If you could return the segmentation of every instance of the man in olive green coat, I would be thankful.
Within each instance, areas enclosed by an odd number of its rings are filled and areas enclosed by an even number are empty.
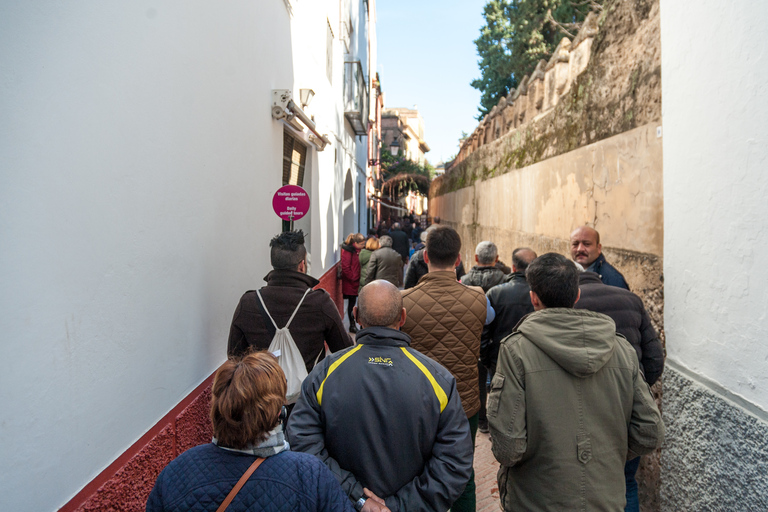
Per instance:
[[[533,261],[526,272],[534,312],[524,317],[513,333],[502,341],[487,412],[491,433],[493,454],[502,465],[497,475],[503,510],[549,511],[578,510],[623,511],[625,503],[624,465],[626,460],[652,451],[663,443],[664,428],[659,411],[640,370],[635,351],[625,338],[616,334],[614,321],[602,314],[572,308],[579,296],[578,272],[573,263],[560,254],[548,253]]]

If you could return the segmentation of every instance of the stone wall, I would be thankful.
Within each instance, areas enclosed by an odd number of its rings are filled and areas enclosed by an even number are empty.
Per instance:
[[[600,233],[605,257],[623,273],[633,291],[642,297],[656,329],[664,340],[663,315],[663,210],[659,0],[618,0],[607,3],[601,13],[589,16],[574,42],[564,38],[548,62],[541,61],[533,74],[523,79],[518,89],[499,102],[462,145],[459,155],[448,167],[445,175],[433,181],[430,191],[430,213],[457,229],[463,240],[462,259],[473,262],[474,247],[482,240],[492,240],[499,246],[501,259],[509,265],[514,247],[529,246],[539,254],[551,251],[569,255],[569,233],[581,224],[595,227]],[[642,511],[659,510],[660,452],[644,458],[638,475]],[[660,405],[661,401],[661,381],[652,388]]]
[[[665,386],[675,391],[665,394],[663,416],[666,427],[665,450],[661,465],[663,509],[669,511],[692,510],[763,511],[768,509],[768,414],[751,406],[752,414],[743,402],[736,404],[725,397],[739,398],[721,389],[712,389],[708,382],[698,382],[698,376],[669,364],[665,372]]]

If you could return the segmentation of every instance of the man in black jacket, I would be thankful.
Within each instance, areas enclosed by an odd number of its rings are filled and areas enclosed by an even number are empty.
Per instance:
[[[507,278],[506,282],[493,287],[487,292],[487,296],[496,313],[495,319],[485,328],[481,341],[480,358],[492,379],[495,372],[499,348],[501,340],[508,336],[523,317],[534,310],[530,298],[530,287],[525,278],[525,272],[528,266],[537,256],[535,252],[528,248],[518,248],[513,251],[512,258],[512,273]],[[487,419],[483,420],[485,413],[486,386],[483,382],[480,387],[481,393],[481,415],[478,428],[481,432],[488,433],[489,429]]]
[[[403,261],[403,265],[407,264],[409,258],[410,246],[409,236],[403,231],[401,229],[400,223],[395,222],[393,225],[388,235],[393,239],[392,248],[399,253]]]
[[[597,273],[586,271],[581,273],[579,278],[580,298],[574,307],[605,314],[613,319],[616,325],[616,331],[624,336],[635,349],[647,383],[652,386],[661,375],[664,365],[664,357],[663,348],[640,297],[625,289],[604,284]],[[639,510],[637,483],[635,477],[640,461],[640,456],[626,462],[625,469],[627,512]]]
[[[318,357],[323,358],[325,342],[332,353],[353,345],[335,304],[327,292],[321,289],[313,290],[320,283],[317,279],[306,274],[306,251],[303,232],[299,230],[279,234],[270,241],[270,257],[273,269],[264,279],[268,284],[259,290],[268,311],[279,328],[284,328],[303,296],[303,301],[289,327],[291,335],[303,357],[308,373],[312,369]],[[241,356],[253,349],[268,349],[274,335],[274,326],[262,309],[257,293],[253,289],[242,296],[234,314],[230,330],[227,352],[228,356]],[[307,289],[311,290],[304,296]]]
[[[328,465],[349,497],[360,510],[390,510],[394,512],[413,510],[448,510],[464,489],[472,472],[473,450],[469,426],[458,392],[455,379],[447,369],[410,347],[411,337],[398,330],[405,323],[406,313],[399,290],[388,282],[379,280],[362,287],[355,311],[356,320],[364,328],[358,333],[355,347],[329,357],[315,368],[303,383],[301,395],[287,424],[287,435],[292,450],[314,454]],[[382,506],[382,498],[387,509],[376,508]]]

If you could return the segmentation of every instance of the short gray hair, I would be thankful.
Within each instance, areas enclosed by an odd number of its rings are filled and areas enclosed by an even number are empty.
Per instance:
[[[498,251],[497,247],[493,242],[487,241],[481,241],[477,246],[475,252],[478,258],[478,263],[481,265],[490,265],[494,263],[498,255]]]
[[[386,235],[383,235],[379,240],[381,247],[392,247],[393,241],[391,237]]]

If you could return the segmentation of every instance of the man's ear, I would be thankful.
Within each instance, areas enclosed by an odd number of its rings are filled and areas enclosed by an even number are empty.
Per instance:
[[[538,296],[535,292],[531,290],[529,293],[530,295],[531,302],[534,308],[534,310],[538,311],[544,307],[540,300]]]
[[[579,300],[581,295],[581,291],[580,288],[579,288],[576,300],[574,303],[574,306]]]
[[[499,256],[497,255],[495,259],[494,264],[498,263],[499,261]]]
[[[474,256],[474,258],[475,262],[479,264],[479,259],[476,253]]]
[[[401,311],[401,316],[399,324],[399,327],[401,327],[405,324],[407,316],[406,309],[403,307]]]
[[[456,261],[454,265],[454,267],[458,267],[461,263],[461,255],[460,253],[457,257]]]
[[[426,247],[423,252],[423,257],[426,264],[429,264],[429,259],[428,257]]]
[[[360,323],[358,319],[358,308],[357,306],[353,306],[353,317],[358,324]]]
[[[305,273],[306,275],[307,268],[306,263],[306,259],[303,259],[299,264],[297,268],[297,271],[301,273]]]

